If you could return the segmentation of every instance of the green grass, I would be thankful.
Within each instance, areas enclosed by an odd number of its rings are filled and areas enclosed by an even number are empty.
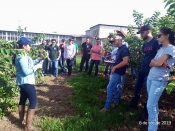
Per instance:
[[[74,116],[68,117],[64,119],[54,118],[44,117],[40,124],[42,129],[42,131],[107,131],[111,129],[112,130],[118,130],[119,127],[121,127],[125,126],[129,128],[133,126],[138,124],[137,120],[140,113],[140,112],[133,110],[128,110],[128,101],[121,99],[120,106],[116,109],[111,108],[111,110],[105,113],[102,113],[98,111],[102,108],[103,108],[105,102],[106,96],[105,92],[104,92],[108,83],[108,79],[106,79],[100,76],[94,77],[96,76],[87,76],[85,72],[81,72],[76,76],[72,78],[67,81],[72,87],[73,91],[75,92],[75,96],[71,99],[74,103],[75,109],[77,113]],[[100,68],[101,72],[104,68],[104,67],[101,63]],[[75,69],[74,67],[74,71],[78,71],[78,69],[79,65]],[[80,63],[80,57],[77,58],[79,64]]]

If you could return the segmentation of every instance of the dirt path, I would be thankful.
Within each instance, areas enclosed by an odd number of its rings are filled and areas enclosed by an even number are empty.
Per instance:
[[[57,118],[63,118],[67,116],[71,116],[75,114],[76,112],[74,111],[73,104],[70,99],[74,94],[70,85],[66,84],[64,80],[69,79],[66,74],[62,74],[57,78],[50,76],[46,76],[44,77],[45,81],[45,84],[38,86],[36,86],[38,98],[38,104],[36,110],[35,118],[34,121],[37,122],[43,119],[43,115],[52,117]],[[172,95],[168,95],[164,92],[159,102],[159,107],[160,111],[159,115],[160,121],[171,120],[171,125],[167,126],[166,125],[162,126],[159,131],[163,131],[167,130],[167,127],[169,131],[173,131],[174,130],[175,120],[175,91],[170,94]],[[12,112],[6,119],[0,120],[0,131],[23,131],[23,127],[21,127],[18,123],[18,112],[16,111],[17,112]],[[125,83],[125,87],[122,93],[122,99],[124,99],[130,101],[133,94],[133,90],[134,80],[130,78],[126,77]],[[146,131],[148,126],[144,126],[136,125],[137,126],[133,127],[133,131],[140,129],[142,131]],[[139,108],[143,108],[142,104],[146,101],[146,97],[143,95],[141,95],[141,100],[139,106]],[[106,94],[101,95],[103,96],[98,96],[102,99],[105,99],[106,95]],[[143,88],[142,94],[146,94],[146,90]],[[128,131],[124,129],[122,129],[119,131]],[[74,77],[77,74],[73,74]]]
[[[56,78],[52,76],[44,76],[45,82],[45,84],[38,86],[36,86],[38,99],[38,104],[36,110],[35,117],[34,121],[37,122],[37,121],[42,119],[43,118],[43,114],[47,116],[49,116],[57,118],[62,118],[66,116],[70,116],[74,114],[75,112],[73,109],[73,104],[70,100],[70,96],[71,98],[74,94],[70,86],[65,83],[65,79],[69,79],[68,78],[66,74],[62,74],[57,78]],[[18,111],[14,112],[12,112],[8,117],[2,120],[0,120],[0,131],[23,131],[24,126],[23,128],[18,122],[19,117],[18,115]],[[73,76],[75,75],[74,73]]]

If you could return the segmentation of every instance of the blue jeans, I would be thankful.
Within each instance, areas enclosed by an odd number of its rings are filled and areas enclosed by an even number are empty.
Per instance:
[[[42,74],[43,74],[47,73],[48,63],[48,59],[46,59],[48,58],[44,59],[42,69]]]
[[[148,73],[145,73],[140,71],[137,77],[134,87],[134,97],[132,98],[131,105],[133,106],[137,106],[138,105],[139,97],[140,99],[141,87],[142,89],[144,82],[146,84]]]
[[[122,88],[121,83],[121,75],[114,73],[113,75],[111,72],[110,77],[110,78],[107,88],[107,97],[106,102],[104,108],[110,108],[112,101],[113,91],[114,93],[114,104],[115,104],[119,103],[121,92],[121,86]]]
[[[64,72],[65,74],[66,70],[64,66],[64,52],[62,52],[62,53],[58,62],[59,62],[59,65],[61,69],[61,72]]]
[[[88,75],[90,75],[92,71],[92,69],[95,63],[95,76],[99,75],[98,74],[99,66],[100,60],[92,60],[91,58],[90,66],[88,71]]]
[[[110,74],[111,73],[112,65],[106,64],[105,68],[104,75],[107,75],[108,74],[108,70],[110,70],[109,73]]]
[[[148,116],[148,131],[157,131],[158,127],[158,114],[159,110],[158,107],[158,103],[159,99],[162,94],[162,93],[166,87],[166,86],[168,82],[163,81],[159,81],[151,80],[147,79],[147,88],[148,98],[147,102]]]
[[[38,100],[37,99],[36,90],[34,86],[35,85],[27,84],[22,84],[24,85],[19,85],[20,89],[20,98],[19,105],[25,105],[26,104],[26,100],[29,99],[29,104],[30,102],[29,106],[29,109],[35,109],[36,107],[37,102]]]
[[[58,75],[58,60],[50,60],[50,62],[51,74],[55,76],[56,78]]]

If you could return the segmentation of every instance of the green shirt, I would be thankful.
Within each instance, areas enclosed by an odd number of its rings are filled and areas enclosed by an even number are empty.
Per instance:
[[[79,50],[78,44],[74,43],[76,50],[76,51]]]
[[[49,45],[47,49],[49,53],[49,58],[52,60],[56,60],[58,57],[59,50],[60,50],[58,46],[56,45],[54,46],[50,45],[50,47]]]

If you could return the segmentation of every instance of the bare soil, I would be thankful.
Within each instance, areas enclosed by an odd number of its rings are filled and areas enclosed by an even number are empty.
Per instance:
[[[75,110],[73,108],[73,104],[70,99],[74,94],[71,88],[68,84],[63,81],[66,79],[67,79],[71,78],[66,75],[68,74],[62,74],[57,78],[49,75],[43,77],[43,80],[45,80],[45,84],[37,86],[36,87],[38,100],[38,104],[36,110],[34,121],[35,122],[36,122],[43,119],[43,115],[58,118],[63,118],[69,116],[71,116],[75,114]],[[14,112],[12,112],[9,116],[4,119],[0,120],[0,131],[23,131],[24,129],[24,127],[20,125],[18,121],[19,121],[18,111]],[[76,76],[73,73],[71,77]]]

